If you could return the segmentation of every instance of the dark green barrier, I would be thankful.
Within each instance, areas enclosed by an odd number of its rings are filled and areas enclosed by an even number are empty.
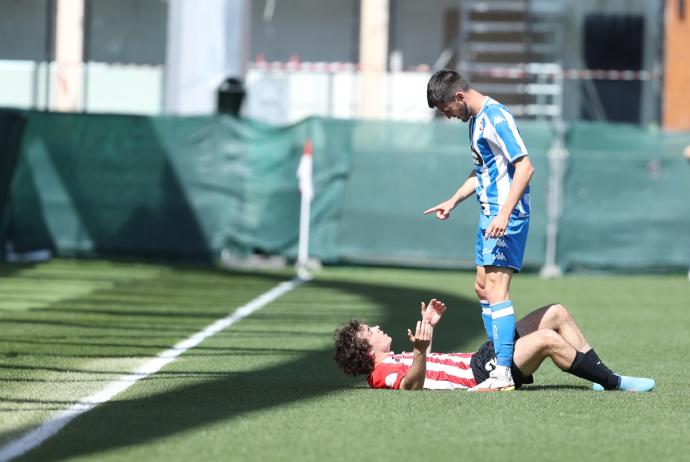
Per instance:
[[[211,258],[227,247],[240,254],[258,250],[294,257],[297,251],[299,198],[295,173],[306,137],[314,139],[315,198],[312,208],[311,254],[327,262],[347,261],[436,265],[471,264],[478,207],[472,198],[443,224],[421,212],[453,193],[472,166],[465,142],[466,125],[359,122],[340,120],[309,119],[294,126],[277,128],[223,117],[195,118],[155,118],[123,116],[28,113],[29,123],[23,142],[20,162],[13,185],[13,240],[18,251],[49,247],[61,255],[91,255],[124,254]],[[537,266],[543,258],[543,231],[539,221],[543,215],[542,183],[545,176],[544,151],[549,138],[546,127],[521,126],[538,168],[535,192],[536,225],[532,228],[528,261]]]
[[[291,127],[277,128],[225,117],[157,118],[126,116],[28,113],[29,124],[23,140],[19,165],[13,182],[12,233],[10,237],[19,252],[49,247],[59,255],[151,255],[173,257],[213,258],[225,247],[243,255],[253,250],[289,254],[296,244],[299,202],[295,173],[310,121]],[[318,178],[328,180],[328,175],[319,174]],[[315,249],[324,248],[316,241]],[[318,229],[313,236],[318,240]]]
[[[690,135],[671,135],[644,131],[636,126],[581,123],[571,127],[568,142],[570,156],[565,185],[566,194],[558,244],[559,264],[566,269],[584,267],[632,270],[677,267],[687,267],[690,260],[690,169],[688,163],[682,156],[683,147],[690,144]]]
[[[452,195],[472,167],[467,145],[467,126],[456,122],[412,123],[309,119],[289,127],[274,127],[227,117],[157,118],[129,116],[29,113],[11,189],[9,236],[18,251],[51,248],[59,255],[147,255],[215,259],[223,248],[240,255],[258,251],[294,258],[297,252],[299,208],[296,171],[305,138],[313,138],[316,197],[312,206],[311,254],[325,261],[436,266],[473,266],[478,206],[473,197],[459,207],[445,223],[421,212]],[[690,169],[680,153],[690,136],[646,133],[634,127],[582,124],[573,127],[567,143],[571,153],[565,187],[565,205],[558,244],[559,263],[563,268],[592,267],[624,269],[685,266],[690,258],[690,212]],[[545,124],[521,122],[520,127],[536,169],[532,184],[533,213],[525,264],[536,268],[544,263],[547,169],[546,154],[552,134]],[[0,125],[0,139],[6,139],[7,128]]]
[[[10,110],[0,110],[0,243],[4,242],[9,222],[10,196],[10,188],[15,171],[17,160],[19,155],[23,132],[26,124],[26,119],[21,112]]]
[[[223,229],[232,227],[234,215],[239,208],[246,172],[242,169],[229,167],[226,158],[241,164],[241,152],[217,149],[217,140],[225,138],[226,128],[221,120],[208,118],[159,118],[31,113],[13,186],[13,238],[18,251],[52,247],[60,255],[82,255],[123,254],[179,256],[206,256],[211,255],[213,244],[222,241]]]

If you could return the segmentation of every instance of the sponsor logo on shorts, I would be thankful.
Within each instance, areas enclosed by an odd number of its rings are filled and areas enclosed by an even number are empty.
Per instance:
[[[504,254],[500,252],[496,255],[495,260],[503,261],[505,261],[507,260]]]
[[[498,239],[496,243],[497,246],[501,248],[503,248],[507,247],[507,246],[506,242],[502,239]]]

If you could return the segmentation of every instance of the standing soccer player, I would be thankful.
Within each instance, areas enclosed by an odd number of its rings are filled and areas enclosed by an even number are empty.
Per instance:
[[[457,118],[469,123],[469,139],[474,168],[468,177],[451,198],[425,211],[425,215],[434,212],[439,220],[446,220],[457,205],[475,192],[481,208],[476,243],[476,273],[475,289],[481,304],[483,321],[487,336],[494,344],[496,355],[496,366],[487,379],[469,391],[514,390],[511,368],[514,347],[515,315],[509,292],[512,273],[520,271],[527,239],[530,212],[529,183],[534,171],[513,117],[505,106],[473,89],[463,77],[451,70],[440,70],[430,78],[427,88],[427,100],[430,108],[436,108],[448,118]]]

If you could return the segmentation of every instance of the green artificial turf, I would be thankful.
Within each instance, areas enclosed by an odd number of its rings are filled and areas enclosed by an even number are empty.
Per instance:
[[[517,275],[510,290],[518,316],[547,303],[558,301],[568,306],[593,346],[608,366],[624,374],[655,377],[658,389],[650,393],[592,392],[587,383],[546,364],[535,374],[535,384],[516,392],[473,395],[462,391],[413,392],[369,390],[364,379],[351,379],[338,372],[332,361],[332,335],[337,324],[351,317],[365,318],[392,334],[394,350],[409,349],[405,331],[415,323],[420,301],[435,297],[444,300],[450,309],[435,332],[434,351],[473,351],[483,340],[480,311],[473,292],[473,273],[465,272],[355,268],[332,268],[191,350],[105,404],[82,415],[22,460],[225,460],[242,461],[293,460],[388,460],[437,459],[606,461],[690,460],[690,371],[686,363],[690,348],[690,283],[682,276],[581,276],[545,281],[528,274]],[[290,273],[236,273],[180,266],[99,261],[54,261],[34,266],[0,265],[0,445],[5,445],[60,410],[65,409],[156,355],[291,277]]]

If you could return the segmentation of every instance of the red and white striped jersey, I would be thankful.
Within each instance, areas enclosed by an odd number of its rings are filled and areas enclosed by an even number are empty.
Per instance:
[[[474,387],[476,383],[470,364],[473,353],[452,353],[448,354],[438,353],[427,354],[426,367],[426,376],[424,384],[424,389],[464,389]],[[398,355],[391,352],[385,360],[376,366],[368,378],[369,385],[373,388],[399,389],[401,381],[406,375],[413,361],[413,352],[404,352]]]

